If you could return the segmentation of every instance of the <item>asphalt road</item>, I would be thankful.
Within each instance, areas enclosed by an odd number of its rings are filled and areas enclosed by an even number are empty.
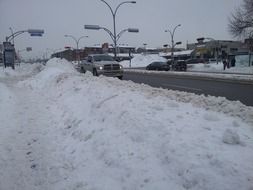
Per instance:
[[[154,87],[160,87],[168,89],[177,90],[195,93],[200,94],[210,95],[218,97],[218,96],[225,97],[230,100],[238,100],[244,104],[248,106],[253,106],[253,83],[241,82],[240,81],[222,80],[200,78],[196,76],[186,76],[176,75],[178,76],[172,75],[165,75],[149,73],[137,73],[129,71],[126,71],[124,74],[123,80],[130,80],[137,83],[142,83],[147,84]]]

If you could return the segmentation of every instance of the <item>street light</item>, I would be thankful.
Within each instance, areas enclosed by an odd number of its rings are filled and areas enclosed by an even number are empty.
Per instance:
[[[93,30],[98,30],[102,29],[107,32],[110,36],[112,40],[114,43],[114,56],[116,59],[116,55],[117,51],[116,52],[117,46],[117,41],[119,40],[123,33],[127,32],[134,33],[138,33],[139,31],[139,29],[135,28],[129,28],[122,30],[115,36],[114,35],[110,30],[104,27],[102,27],[98,25],[84,25],[85,30],[86,29]],[[115,45],[116,43],[116,47]]]
[[[147,43],[143,43],[144,51],[145,56],[147,53]]]
[[[12,31],[12,34],[10,36],[6,37],[6,42],[9,42],[10,40],[14,40],[15,37],[26,32],[30,34],[30,36],[42,36],[44,34],[44,30],[38,29],[27,29],[29,30],[24,30],[18,31],[13,33]]]
[[[10,30],[12,35],[14,34],[12,27],[9,27]],[[14,37],[12,41],[12,42],[14,46]]]
[[[174,27],[173,31],[172,31],[168,29],[169,30],[165,30],[165,32],[169,32],[171,36],[171,55],[172,63],[174,63],[174,47],[177,45],[181,44],[181,42],[178,42],[174,44],[174,35],[177,28],[181,26],[181,24],[179,24],[175,27]]]
[[[116,32],[116,16],[117,12],[121,5],[130,3],[134,4],[137,2],[135,1],[125,1],[119,4],[113,12],[113,10],[111,6],[104,0],[99,0],[102,2],[106,4],[110,10],[111,14],[112,12],[113,22],[113,32],[112,32],[106,28],[98,26],[99,25],[85,25],[85,29],[89,29],[96,30],[103,29],[109,34],[113,41],[114,45],[114,57],[116,60],[117,52],[117,42],[123,33],[127,31],[130,32],[139,32],[139,30],[134,28],[130,28],[123,30],[118,34]]]
[[[80,62],[79,46],[79,43],[82,38],[88,38],[88,36],[82,36],[77,39],[73,36],[71,35],[64,35],[64,37],[69,37],[73,39],[75,41],[77,50],[75,51],[77,51],[76,53],[77,56],[78,55],[78,63]],[[77,54],[77,52],[79,53]]]
[[[4,66],[6,67],[11,66],[14,70],[15,68],[15,54],[14,39],[15,37],[24,33],[27,32],[32,36],[42,36],[44,32],[44,30],[38,29],[33,29],[23,30],[15,32],[13,32],[12,28],[8,28],[10,29],[12,33],[11,35],[6,37],[6,41],[4,42],[3,43],[4,50],[3,53],[3,58]],[[11,44],[11,40],[13,40],[13,44]]]

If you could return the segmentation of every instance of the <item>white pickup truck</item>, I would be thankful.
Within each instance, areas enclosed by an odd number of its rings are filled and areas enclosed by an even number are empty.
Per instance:
[[[79,64],[79,68],[81,72],[85,72],[88,71],[92,72],[94,76],[104,75],[105,76],[117,77],[120,79],[122,79],[123,75],[123,68],[118,62],[114,61],[113,57],[110,56],[106,54],[91,54],[93,55],[89,55],[86,60],[84,60],[80,63]]]

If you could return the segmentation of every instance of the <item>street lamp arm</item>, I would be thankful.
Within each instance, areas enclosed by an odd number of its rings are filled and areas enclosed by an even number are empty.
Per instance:
[[[27,30],[21,30],[23,31],[18,31],[7,37],[6,36],[6,41],[12,40],[13,39],[17,36],[23,33],[27,32]]]
[[[26,32],[30,33],[31,37],[32,35],[36,36],[34,35],[38,36],[42,36],[42,35],[44,32],[44,30],[34,29],[27,29],[29,30],[24,30],[18,31],[7,37],[6,38],[7,43],[8,41],[13,39],[17,36],[21,34]]]
[[[79,41],[84,38],[88,38],[88,36],[81,36],[77,41],[77,46],[78,48],[76,49],[79,49]]]
[[[118,41],[124,32],[128,31],[128,29],[125,29],[123,30],[117,35],[116,40]]]
[[[9,27],[9,28],[11,31],[12,36],[14,33],[12,27]],[[12,43],[14,44],[14,37],[12,40],[13,42]]]
[[[110,10],[112,14],[113,16],[114,14],[114,13],[111,7],[105,0],[100,0],[107,5]]]
[[[65,37],[69,37],[73,39],[76,43],[78,43],[77,39],[73,36],[71,35],[65,35]]]
[[[101,29],[105,30],[110,36],[114,42],[114,36],[112,32],[108,29],[104,27],[101,27]]]
[[[174,28],[172,36],[173,35],[174,37],[175,30],[182,25],[180,24],[178,25]]]
[[[87,38],[89,37],[87,36],[81,36],[77,41],[79,42],[81,39],[86,37]]]
[[[120,3],[116,8],[114,14],[115,16],[120,6],[127,3],[133,3],[133,1],[127,1]]]
[[[171,36],[171,39],[173,37],[173,33],[168,29],[169,30],[165,30],[165,32],[169,32]]]

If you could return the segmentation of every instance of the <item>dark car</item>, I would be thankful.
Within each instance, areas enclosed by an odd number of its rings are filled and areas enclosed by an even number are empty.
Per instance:
[[[170,64],[171,70],[176,71],[185,71],[187,70],[187,66],[186,61],[182,60],[176,60],[172,63],[171,59],[170,61],[169,59],[167,63],[169,66]]]
[[[170,64],[169,66],[166,62],[162,62],[156,61],[158,62],[153,62],[146,67],[146,70],[150,70],[165,71],[169,71],[170,69]]]

